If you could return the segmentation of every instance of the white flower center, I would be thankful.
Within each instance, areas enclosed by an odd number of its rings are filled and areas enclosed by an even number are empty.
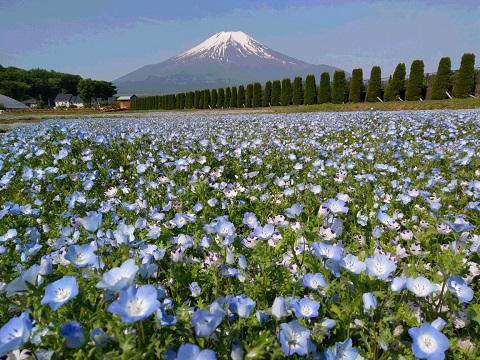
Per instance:
[[[302,315],[303,315],[307,317],[313,313],[313,311],[311,307],[309,306],[302,306],[301,311]]]
[[[418,337],[418,344],[421,350],[426,353],[429,354],[433,353],[436,349],[437,348],[437,344],[436,340],[427,334],[424,334]]]
[[[57,302],[61,302],[67,300],[71,294],[71,289],[69,288],[60,288],[56,290],[55,291],[55,301]]]
[[[147,308],[147,304],[142,299],[134,298],[136,299],[129,300],[126,306],[126,312],[131,316],[136,316],[143,315],[145,312]]]

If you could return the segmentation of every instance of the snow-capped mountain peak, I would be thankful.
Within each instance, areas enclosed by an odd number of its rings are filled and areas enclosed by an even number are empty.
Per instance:
[[[264,59],[282,61],[276,56],[275,52],[241,31],[224,31],[215,34],[200,44],[187,51],[175,56],[172,60],[176,61],[200,59],[212,59],[230,62],[240,58],[253,57],[258,57]]]

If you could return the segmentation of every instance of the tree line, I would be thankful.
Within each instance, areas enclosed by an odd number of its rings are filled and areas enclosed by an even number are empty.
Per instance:
[[[53,107],[53,102],[58,93],[66,93],[80,96],[83,99],[99,98],[106,99],[116,94],[116,88],[111,82],[88,79],[84,79],[80,76],[53,71],[49,71],[42,69],[36,69],[26,70],[15,67],[4,67],[0,64],[0,93],[20,101],[24,101],[31,98],[39,100],[46,104],[50,103]]]
[[[305,81],[299,76],[294,78],[293,83],[289,77],[282,80],[267,81],[263,87],[258,81],[251,84],[215,89],[208,89],[192,91],[184,93],[150,96],[132,99],[130,109],[135,110],[143,110],[162,109],[167,110],[180,109],[247,108],[272,106],[307,105],[329,103],[394,101],[398,99],[412,101],[425,99],[427,88],[431,86],[431,100],[444,100],[450,96],[461,98],[469,97],[475,90],[475,55],[471,53],[465,53],[462,57],[459,71],[452,72],[450,57],[445,57],[440,60],[437,72],[433,80],[424,75],[424,61],[415,59],[410,66],[410,72],[407,81],[406,74],[406,67],[404,63],[399,63],[385,87],[382,81],[381,70],[380,66],[373,66],[370,73],[370,78],[366,86],[363,79],[363,69],[353,69],[351,78],[347,80],[345,72],[341,70],[335,71],[331,80],[329,72],[325,72],[320,75],[320,82],[317,87],[315,76],[311,74],[306,76]]]

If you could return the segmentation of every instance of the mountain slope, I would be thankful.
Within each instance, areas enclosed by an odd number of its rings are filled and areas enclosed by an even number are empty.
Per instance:
[[[314,74],[318,78],[322,72],[327,71],[332,75],[337,68],[326,65],[313,65],[275,51],[269,48],[242,32],[221,32],[214,35],[202,43],[161,63],[145,66],[121,77],[113,82],[119,93],[154,94],[163,94],[230,86],[244,85],[256,81],[263,83],[269,80],[281,79],[288,77],[302,76],[304,78],[309,74]]]

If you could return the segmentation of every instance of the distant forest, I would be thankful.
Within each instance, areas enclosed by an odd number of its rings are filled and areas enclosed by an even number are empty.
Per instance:
[[[88,82],[89,78],[84,80],[81,76],[77,75],[63,73],[52,70],[36,69],[26,70],[15,67],[4,67],[0,64],[0,94],[8,96],[21,102],[33,98],[41,101],[46,105],[54,106],[54,100],[58,93],[66,93],[75,95],[79,95],[78,86],[81,82]],[[89,96],[105,98],[116,93],[115,87],[109,82],[92,80],[93,84],[98,86],[88,92]],[[98,88],[107,89],[107,93],[104,97],[102,92],[94,91]]]

